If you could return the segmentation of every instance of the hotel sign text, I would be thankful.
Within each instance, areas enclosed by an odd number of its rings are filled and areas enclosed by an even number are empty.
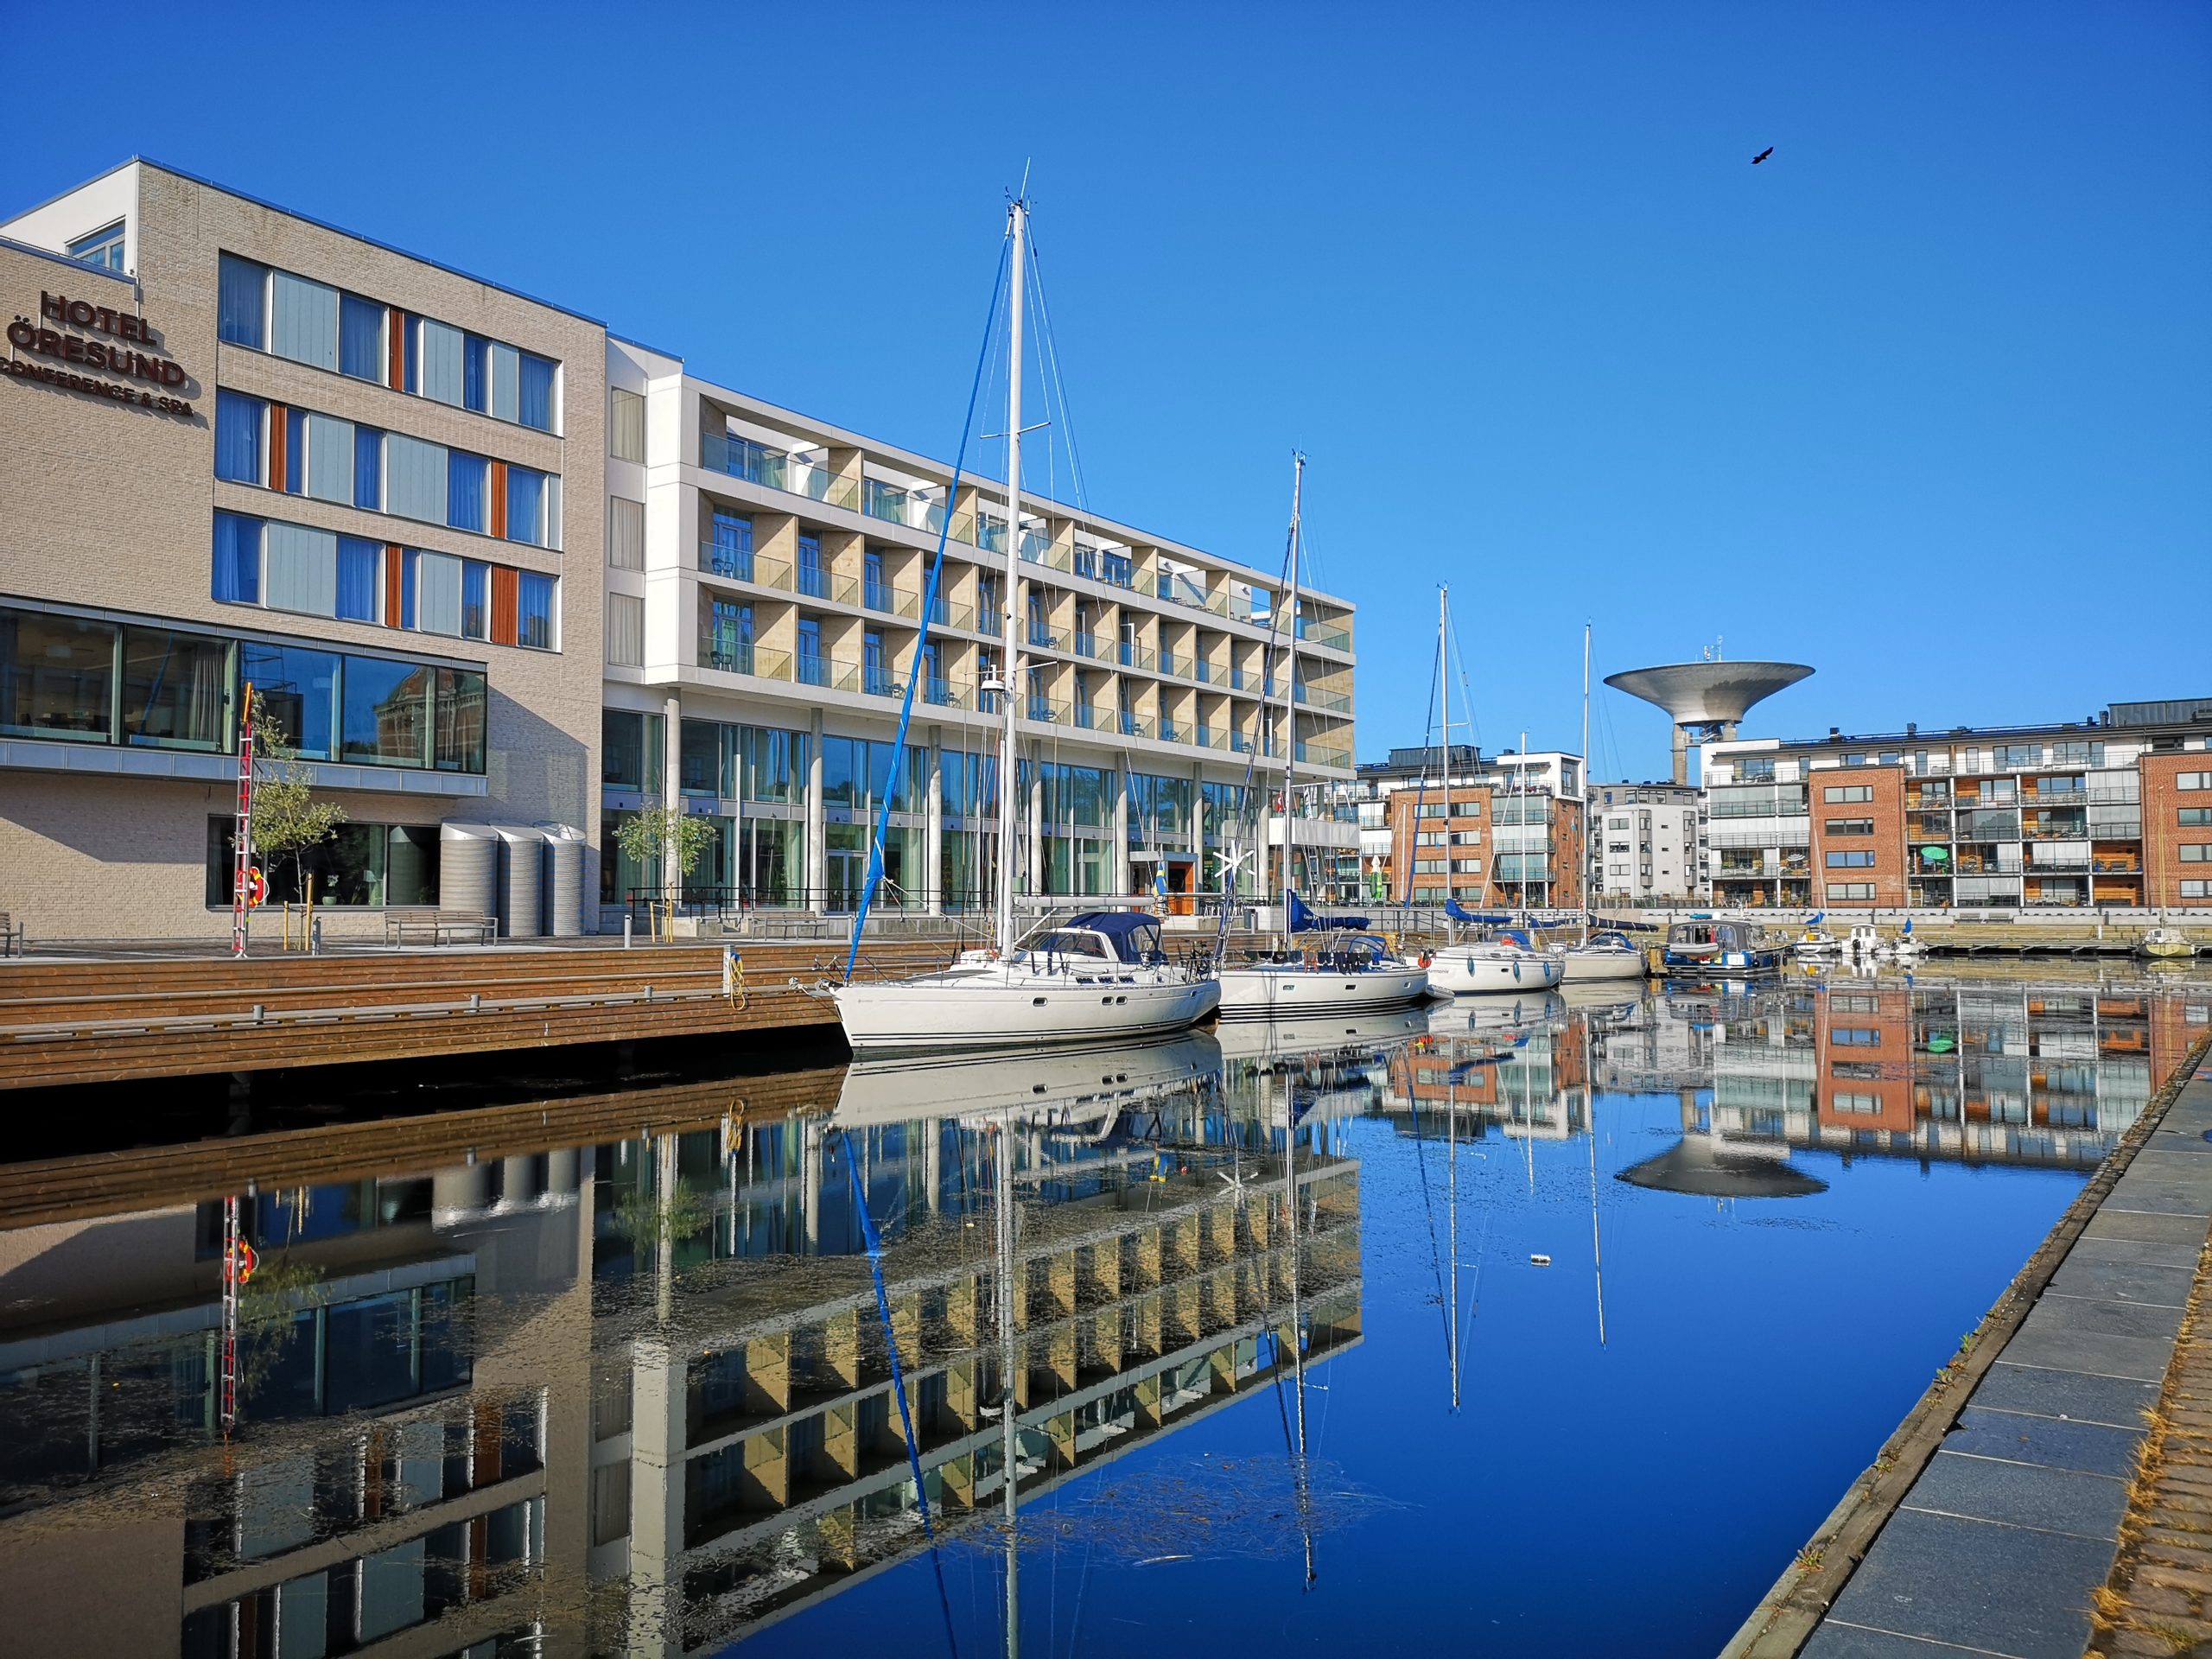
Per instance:
[[[18,350],[150,385],[129,385],[13,356],[0,361],[0,373],[40,381],[188,417],[194,414],[193,404],[173,392],[189,379],[184,367],[168,355],[156,331],[141,316],[48,293],[41,293],[39,321],[18,315],[7,330],[7,339]],[[79,330],[94,330],[109,339],[89,338]]]

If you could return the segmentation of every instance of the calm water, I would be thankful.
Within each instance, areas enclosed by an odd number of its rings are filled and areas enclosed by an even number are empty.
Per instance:
[[[2212,985],[2134,976],[1961,982],[1926,975],[1487,1000],[1349,1028],[1237,1028],[1139,1049],[696,1082],[199,1145],[160,1160],[90,1158],[0,1172],[0,1651],[302,1656],[395,1640],[411,1655],[866,1651],[1003,1653],[1009,1617],[1029,1655],[1138,1653],[1170,1641],[1509,1653],[1708,1655],[1718,1648],[2016,1270],[2212,1014]],[[226,1318],[219,1266],[232,1210],[257,1265]],[[868,1220],[881,1236],[881,1294],[868,1259]]]

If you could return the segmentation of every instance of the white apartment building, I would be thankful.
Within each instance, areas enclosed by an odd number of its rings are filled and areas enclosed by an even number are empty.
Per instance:
[[[1310,805],[1284,819],[1279,797],[1284,746],[1294,742],[1300,778],[1324,786],[1351,776],[1353,662],[1350,605],[1309,590],[1299,600],[1295,733],[1286,723],[1275,576],[1025,492],[1020,526],[1009,531],[1002,489],[931,460],[690,376],[678,359],[609,337],[606,704],[601,808],[611,827],[657,797],[679,800],[715,825],[713,852],[686,885],[722,906],[849,911],[858,901],[876,818],[889,798],[884,904],[934,913],[976,908],[991,888],[996,841],[999,660],[1004,606],[1014,606],[1020,759],[1018,890],[1034,896],[1166,894],[1175,912],[1219,889],[1225,860],[1247,894],[1274,890],[1286,837],[1298,852],[1297,885],[1310,896],[1334,900],[1339,858],[1357,852],[1357,826]],[[654,879],[611,853],[602,864],[601,905],[619,906]],[[916,687],[901,777],[891,779],[899,714],[910,683]],[[922,608],[942,531],[946,559],[924,639]],[[1005,548],[1017,532],[1019,576],[1008,592]]]
[[[1698,789],[1665,783],[1592,784],[1589,890],[1598,898],[1642,904],[1689,899],[1699,896],[1703,864],[1700,844],[1701,812]]]

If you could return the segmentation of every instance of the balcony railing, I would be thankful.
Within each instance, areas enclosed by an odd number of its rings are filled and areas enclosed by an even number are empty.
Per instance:
[[[792,587],[792,567],[786,563],[759,556],[752,550],[705,541],[699,545],[699,568],[702,572],[725,579],[791,591]]]
[[[709,430],[701,432],[701,466],[704,469],[842,508],[853,509],[860,505],[861,491],[855,480],[836,479],[825,465],[753,441]]]
[[[822,655],[801,652],[796,658],[796,679],[798,683],[849,692],[861,690],[862,670],[860,664]]]
[[[1300,615],[1298,620],[1297,634],[1300,639],[1333,649],[1349,652],[1351,648],[1351,635],[1348,630]]]
[[[1116,653],[1120,665],[1152,672],[1155,668],[1157,658],[1150,649],[1127,640],[1118,642]]]
[[[1351,713],[1353,702],[1349,696],[1301,684],[1295,689],[1296,702],[1303,705],[1326,712]]]
[[[752,642],[736,639],[725,632],[702,628],[698,635],[698,666],[788,682],[793,678],[792,655],[786,652],[762,648]]]
[[[1341,768],[1349,767],[1351,762],[1349,751],[1300,741],[1296,746],[1296,759],[1300,763]]]

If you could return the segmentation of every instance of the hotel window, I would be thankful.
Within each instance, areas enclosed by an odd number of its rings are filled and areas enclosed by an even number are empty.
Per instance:
[[[380,385],[385,382],[388,370],[384,331],[387,315],[385,307],[351,294],[340,296],[338,371],[347,376]]]
[[[417,319],[418,352],[417,377],[421,395],[458,407],[463,404],[463,331],[426,317]]]
[[[371,511],[380,511],[383,505],[383,434],[376,429],[356,425],[353,477],[353,505]]]
[[[489,590],[491,566],[481,561],[463,561],[461,607],[461,631],[462,637],[480,640],[487,639],[490,609]]]
[[[1825,786],[1822,792],[1824,803],[1834,804],[1871,803],[1872,793],[1871,785]]]
[[[70,258],[99,268],[120,272],[124,270],[124,224],[119,221],[104,229],[68,243],[66,250]]]
[[[640,597],[616,593],[607,596],[607,662],[612,665],[642,666],[644,652],[645,603]]]
[[[259,486],[264,481],[263,467],[267,406],[262,399],[219,388],[216,394],[215,428],[215,471],[217,478]]]
[[[1833,836],[1871,836],[1874,832],[1872,818],[1828,819],[1824,823],[1825,834]]]
[[[383,563],[385,550],[381,544],[358,537],[340,536],[338,539],[335,597],[335,613],[340,619],[374,623],[381,621],[384,594]]]
[[[448,451],[448,505],[446,522],[452,528],[481,532],[486,530],[490,463],[483,457],[458,450]]]
[[[354,499],[355,437],[353,423],[323,415],[309,413],[304,418],[306,445],[304,493],[319,500],[350,505]]]
[[[219,340],[261,350],[265,339],[267,268],[226,253],[220,256],[219,266]]]
[[[644,569],[644,504],[619,497],[608,498],[608,563],[611,569]]]
[[[488,341],[480,336],[467,333],[462,342],[463,391],[462,402],[465,407],[474,412],[488,412]]]
[[[550,548],[560,545],[556,518],[557,481],[551,475],[509,463],[506,467],[505,539]]]
[[[518,577],[517,644],[526,648],[550,651],[556,649],[556,626],[555,618],[556,578],[525,571]]]
[[[1828,902],[1836,903],[1872,900],[1874,896],[1874,887],[1872,883],[1859,882],[1856,883],[1829,883],[1826,888]]]
[[[211,595],[216,601],[257,605],[260,596],[261,520],[219,511],[214,515]]]
[[[2183,843],[2178,849],[2179,861],[2185,863],[2197,863],[2212,862],[2212,843]]]
[[[280,270],[270,271],[270,349],[276,354],[316,367],[334,370],[337,365],[338,289]]]
[[[641,395],[619,388],[610,389],[610,454],[613,458],[639,462],[645,461],[645,400]]]
[[[426,442],[398,433],[389,433],[384,441],[385,512],[432,524],[446,523],[448,508],[448,452],[443,446]]]
[[[1831,868],[1872,868],[1874,862],[1874,853],[1871,850],[1854,850],[1851,851],[1830,851],[1825,854],[1826,867]]]
[[[554,430],[555,411],[556,365],[552,360],[525,352],[518,353],[517,419],[520,424],[549,432]]]

